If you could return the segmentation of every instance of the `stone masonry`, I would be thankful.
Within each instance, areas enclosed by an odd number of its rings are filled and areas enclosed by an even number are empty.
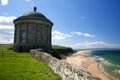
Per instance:
[[[62,78],[62,80],[102,80],[98,78],[96,78],[92,76],[91,75],[88,71],[85,70],[80,68],[80,67],[73,65],[69,64],[67,61],[63,60],[58,60],[58,59],[53,57],[49,54],[45,52],[41,51],[43,50],[35,49],[37,50],[31,50],[31,51],[30,55],[34,58],[38,60],[41,60],[47,63],[55,73],[59,74]]]

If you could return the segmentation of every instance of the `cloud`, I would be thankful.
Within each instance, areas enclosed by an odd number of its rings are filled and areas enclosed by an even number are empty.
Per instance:
[[[13,42],[13,38],[14,34],[13,36],[14,32],[14,29],[13,20],[17,18],[14,16],[7,16],[9,17],[4,16],[0,16],[0,44],[14,43]]]
[[[62,33],[58,31],[53,31],[52,34],[52,39],[55,40],[63,40],[67,38],[72,37],[71,35]]]
[[[9,17],[4,16],[0,16],[0,29],[4,29],[13,28],[13,20],[17,18],[14,16],[7,16]]]
[[[78,32],[71,32],[71,34],[75,34],[86,37],[95,37],[95,36],[88,33]]]
[[[120,47],[120,44],[112,44],[99,41],[90,42],[86,41],[88,42],[74,44],[72,45],[68,45],[75,49],[80,49],[93,48],[111,48]]]
[[[6,23],[6,22],[8,23],[12,23],[15,18],[16,20],[16,17],[14,16],[0,16],[0,23]]]
[[[14,29],[0,29],[0,34],[1,32],[0,37],[0,44],[4,44],[13,43],[14,33]]]
[[[8,4],[8,0],[1,0],[1,5],[4,6]]]

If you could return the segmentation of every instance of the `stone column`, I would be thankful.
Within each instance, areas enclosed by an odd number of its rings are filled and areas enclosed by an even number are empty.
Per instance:
[[[14,29],[15,27],[14,32],[14,44],[16,44],[16,39],[17,33],[16,35],[17,31],[16,27],[17,28],[15,23],[15,25]]]

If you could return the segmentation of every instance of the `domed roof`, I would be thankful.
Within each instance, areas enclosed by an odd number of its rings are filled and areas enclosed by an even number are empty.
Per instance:
[[[42,18],[46,19],[46,17],[41,13],[37,12],[37,8],[35,7],[34,6],[34,11],[32,12],[28,12],[24,14],[22,14],[24,15],[20,17],[31,17]]]
[[[20,17],[32,17],[41,18],[45,18],[46,20],[46,18],[43,14],[36,12],[29,12],[27,13],[26,13],[22,16]]]
[[[37,12],[37,8],[35,7],[34,6],[34,11],[30,12],[28,12],[17,18],[15,21],[17,20],[26,19],[32,19],[30,18],[35,19],[39,19],[51,22],[50,20],[45,17],[42,13]]]

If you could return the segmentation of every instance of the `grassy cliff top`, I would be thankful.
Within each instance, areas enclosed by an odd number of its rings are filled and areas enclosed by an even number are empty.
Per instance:
[[[53,51],[52,56],[53,56],[59,59],[64,59],[65,58],[74,52],[74,51],[71,47],[61,46],[57,45],[53,45],[52,48]]]
[[[52,49],[67,49],[71,47],[62,46],[56,45],[52,45]]]
[[[29,53],[23,53],[13,52],[11,49],[12,45],[0,45],[0,80],[61,80],[60,76],[54,73],[51,69],[47,64],[41,61],[38,61],[32,58],[31,57]]]

